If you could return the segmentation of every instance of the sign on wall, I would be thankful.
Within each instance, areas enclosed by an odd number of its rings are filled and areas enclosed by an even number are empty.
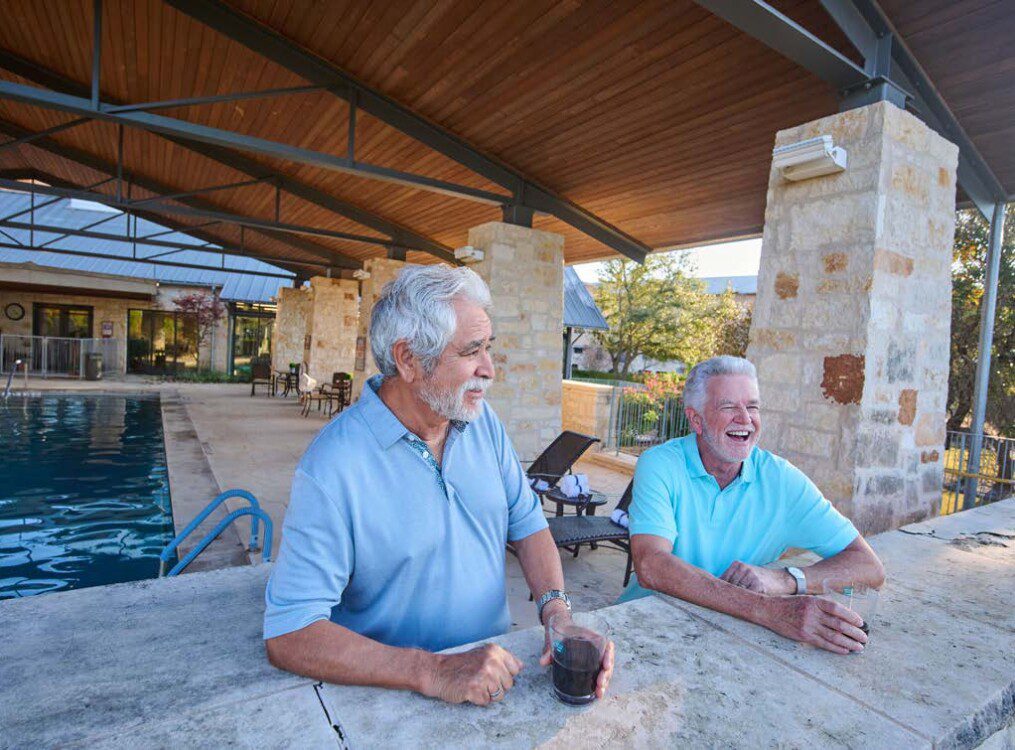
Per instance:
[[[113,338],[113,321],[102,321],[101,326],[101,338]]]
[[[355,354],[354,371],[361,372],[365,370],[366,358],[366,336],[358,336],[356,342]]]

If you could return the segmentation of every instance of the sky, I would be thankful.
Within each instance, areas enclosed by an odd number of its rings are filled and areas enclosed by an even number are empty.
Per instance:
[[[713,245],[703,247],[674,251],[688,254],[695,268],[691,275],[700,278],[727,276],[750,276],[757,275],[760,263],[761,239],[754,239]],[[598,280],[598,270],[602,263],[594,262],[574,265],[575,270],[582,281],[593,282]]]

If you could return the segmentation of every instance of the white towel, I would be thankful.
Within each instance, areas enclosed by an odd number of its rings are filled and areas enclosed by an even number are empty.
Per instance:
[[[581,495],[589,495],[589,484],[587,475],[581,474],[569,474],[562,477],[558,486],[564,496],[570,498],[575,498]]]
[[[629,518],[627,512],[621,509],[615,509],[611,515],[611,521],[620,526],[625,528],[629,528]]]
[[[300,377],[300,389],[305,392],[314,390],[317,387],[318,381],[310,376],[305,372],[301,372]]]
[[[530,478],[530,485],[532,489],[538,492],[544,492],[550,488],[548,482],[543,479],[539,478]]]

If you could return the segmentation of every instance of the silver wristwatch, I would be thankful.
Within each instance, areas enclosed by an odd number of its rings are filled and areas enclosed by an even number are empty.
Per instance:
[[[563,591],[554,589],[546,592],[541,596],[537,603],[537,617],[540,623],[543,624],[542,613],[544,608],[552,599],[559,599],[563,601],[570,612],[572,608],[571,602],[567,594]]]
[[[786,567],[785,570],[791,575],[792,575],[796,582],[796,589],[795,594],[799,595],[806,594],[807,586],[806,578],[802,570],[796,567]]]

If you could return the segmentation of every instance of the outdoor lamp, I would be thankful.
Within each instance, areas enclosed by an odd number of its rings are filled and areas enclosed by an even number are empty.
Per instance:
[[[455,249],[454,254],[455,258],[465,264],[469,264],[481,262],[485,256],[484,251],[475,248],[468,245]]]
[[[847,152],[843,148],[835,146],[831,135],[823,135],[795,143],[777,147],[773,151],[773,164],[780,172],[783,178],[790,181],[798,181],[841,172],[847,168]]]

